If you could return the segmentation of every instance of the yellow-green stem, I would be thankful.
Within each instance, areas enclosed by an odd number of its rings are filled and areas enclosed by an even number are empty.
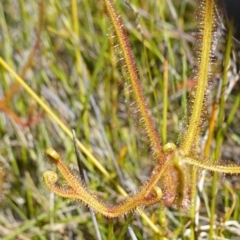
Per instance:
[[[211,213],[210,218],[210,222],[209,237],[210,239],[214,239],[214,224],[216,219],[215,218],[216,202],[216,198],[218,189],[217,187],[218,173],[216,172],[214,172],[212,182],[211,199],[211,204],[210,211]]]
[[[166,144],[167,140],[167,120],[168,102],[168,59],[165,53],[164,65],[163,78],[163,115],[162,132],[162,138],[163,144]]]
[[[191,225],[191,235],[190,239],[193,240],[195,239],[195,221],[196,205],[197,187],[197,169],[194,165],[191,169],[192,171],[191,179],[192,177],[191,186],[191,207],[190,211]]]
[[[182,161],[190,165],[196,166],[196,167],[211,171],[215,172],[224,173],[235,174],[239,174],[240,172],[240,168],[238,164],[233,164],[225,166],[224,165],[220,165],[216,163],[212,163],[212,161],[208,161],[208,159],[205,159],[201,160],[193,157],[187,156],[183,158]]]
[[[203,18],[202,40],[200,52],[199,57],[200,58],[199,62],[199,66],[197,76],[197,82],[196,91],[193,104],[192,111],[188,128],[182,145],[180,146],[185,154],[188,155],[192,149],[193,144],[199,131],[199,127],[203,106],[204,101],[204,97],[207,85],[210,72],[211,64],[212,43],[213,39],[214,29],[214,0],[206,0],[201,7],[205,8],[202,10]]]
[[[80,32],[78,20],[78,9],[77,0],[72,0],[72,21],[74,36],[74,45],[76,46],[75,53],[76,60],[75,64],[75,68],[77,72],[77,74],[80,80],[83,78],[82,75],[83,62],[81,59],[81,47],[79,43],[79,36]],[[84,92],[85,90],[83,81],[78,81],[79,87],[79,94],[81,101],[81,102],[85,102],[85,96]]]

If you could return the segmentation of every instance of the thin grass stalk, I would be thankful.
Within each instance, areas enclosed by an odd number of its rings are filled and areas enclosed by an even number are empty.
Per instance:
[[[114,220],[112,219],[108,221],[108,236],[107,240],[114,240],[115,239],[114,234]]]
[[[237,111],[238,109],[239,111],[240,101],[240,93],[239,93],[236,98],[234,104],[231,109],[231,110],[228,115],[226,123],[227,123],[226,129],[225,127],[224,130],[224,135],[226,131],[229,126],[233,120],[235,115],[236,115]]]
[[[133,220],[133,216],[131,215],[127,217],[126,216],[124,224],[121,231],[118,236],[117,239],[117,240],[121,240],[124,239],[124,235],[125,235],[128,229],[128,227],[132,221]]]
[[[184,48],[182,46],[181,51],[183,56],[182,59],[183,57],[182,64],[182,71],[183,87],[184,91],[183,92],[182,98],[181,105],[183,109],[183,112],[187,112],[187,102],[188,104],[187,97],[188,90],[187,87],[187,61],[186,56],[184,52]]]
[[[228,78],[228,72],[230,64],[230,60],[232,45],[233,27],[233,22],[232,20],[229,24],[228,32],[227,36],[227,40],[225,56],[224,61],[223,72],[222,87],[220,99],[219,104],[219,109],[218,122],[218,126],[220,129],[224,120],[224,109],[226,97],[225,94],[227,88]]]
[[[229,210],[227,211],[226,212],[224,216],[224,222],[229,221],[231,216],[234,211],[234,210],[237,205],[237,200],[238,196],[237,195],[234,191],[233,189],[228,182],[224,184],[225,189],[227,192],[228,195],[228,191],[231,195],[232,199],[232,204],[230,208],[229,205],[229,197],[227,203],[226,205],[225,203],[225,208]]]
[[[21,21],[23,30],[22,32],[24,41],[28,42],[29,41],[29,37],[28,32],[29,31],[28,27],[29,21],[27,19],[28,17],[27,16],[26,5],[24,0],[19,0],[19,4],[21,13]]]
[[[213,142],[213,137],[215,126],[218,110],[218,104],[215,102],[213,105],[211,116],[209,122],[208,131],[208,135],[207,140],[205,144],[204,151],[204,157],[207,158],[209,157],[211,146],[212,140]]]
[[[44,212],[34,219],[33,220],[25,221],[23,225],[19,226],[16,230],[14,230],[9,234],[5,237],[4,237],[0,240],[14,240],[18,237],[23,233],[29,229],[30,229],[38,223],[36,222],[40,222],[42,221],[48,217],[48,212]]]
[[[3,48],[1,48],[5,51],[3,53],[7,62],[8,62],[11,67],[15,66],[14,65],[14,62],[12,56],[13,56],[12,51],[12,42],[9,36],[9,31],[7,26],[6,19],[4,13],[3,3],[4,2],[0,1],[0,24],[1,30],[2,28],[4,32],[2,42],[1,44],[3,44]]]
[[[78,14],[79,10],[78,9],[78,5],[76,0],[72,0],[71,2],[72,20],[72,25],[74,33],[74,43],[76,47],[75,52],[75,56],[76,60],[75,64],[75,68],[77,72],[77,74],[79,78],[79,92],[80,90],[79,96],[81,100],[81,102],[85,102],[84,85],[83,81],[80,80],[83,78],[82,74],[83,62],[81,58],[81,48],[79,42],[80,30],[78,20]]]
[[[165,54],[163,69],[163,101],[162,124],[162,140],[163,144],[166,144],[167,142],[167,120],[168,102],[168,58],[167,53],[166,51]],[[167,49],[165,50],[167,51]]]
[[[169,73],[168,69],[169,65],[169,59],[168,55],[169,51],[168,50],[170,47],[169,38],[165,32],[166,31],[163,31],[165,44],[165,49],[163,61],[163,107],[162,118],[163,116],[161,132],[162,134],[162,140],[163,144],[167,143],[167,120],[168,102],[168,89]],[[164,209],[161,207],[159,207],[159,224],[162,228],[166,228],[167,220],[167,218]],[[165,17],[164,12],[165,7],[164,4],[166,4],[165,1],[159,1],[159,5],[158,7],[159,11],[159,15],[162,20],[165,21]],[[161,229],[160,234],[162,234],[163,230],[162,231]],[[157,240],[158,236],[156,236]]]
[[[220,96],[219,110],[218,121],[217,126],[219,130],[218,130],[216,138],[216,145],[214,157],[214,161],[217,161],[220,157],[221,147],[223,136],[222,125],[224,121],[224,117],[225,97],[225,93],[227,85],[227,74],[229,66],[230,60],[232,42],[233,28],[233,24],[231,21],[229,28],[229,30],[227,36],[227,42],[225,56],[224,63],[224,67],[222,84],[221,97]],[[209,235],[210,239],[214,239],[214,224],[215,220],[216,202],[217,189],[218,173],[215,172],[213,175],[212,185],[211,198],[211,205],[210,209],[211,213],[210,218],[210,224]]]
[[[6,69],[19,83],[26,91],[41,107],[53,121],[57,123],[63,132],[72,140],[72,133],[71,131],[44,102],[25,82],[0,56],[0,65]],[[103,175],[109,179],[111,179],[110,175],[106,170],[97,160],[83,144],[78,140],[77,141],[78,146],[83,153],[88,157]],[[146,223],[152,228],[155,233],[159,233],[159,230],[157,226],[155,226],[145,213],[141,212],[139,212],[139,213]],[[113,184],[117,187],[116,188],[122,195],[126,197],[128,195],[127,194],[121,186],[115,183]]]
[[[218,177],[218,173],[214,172],[213,174],[212,183],[211,194],[210,211],[210,221],[209,226],[210,224],[209,233],[209,239],[214,239],[214,234],[215,236],[214,229],[214,225],[216,218],[215,212],[216,210],[216,198],[218,189],[217,185]]]
[[[190,239],[193,240],[197,239],[196,238],[196,233],[195,229],[196,225],[195,223],[196,207],[197,189],[197,174],[198,168],[197,170],[196,166],[192,166],[191,168],[192,172],[191,177],[191,200],[190,215],[191,223],[190,227],[191,231]]]
[[[0,64],[16,79],[19,83],[28,93],[41,107],[53,120],[53,121],[57,123],[64,133],[71,139],[72,139],[72,134],[70,129],[68,129],[66,125],[61,121],[57,115],[53,113],[53,112],[47,105],[25,82],[6,62],[0,57]],[[98,162],[84,146],[79,140],[78,142],[78,146],[81,150],[94,164],[99,170],[101,172],[108,178],[110,178],[109,174],[103,166]]]
[[[77,140],[76,135],[74,130],[72,130],[74,145],[75,152],[77,160],[79,172],[80,178],[86,185],[87,186],[88,181],[88,177],[84,169],[83,164],[81,160],[81,155],[79,150],[77,146]],[[89,209],[91,216],[94,228],[96,235],[96,239],[98,240],[102,240],[100,232],[98,225],[98,223],[94,212],[90,207]]]

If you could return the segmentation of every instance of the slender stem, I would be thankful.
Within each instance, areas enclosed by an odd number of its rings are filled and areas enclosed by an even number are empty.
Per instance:
[[[219,107],[218,126],[220,127],[221,126],[223,121],[224,121],[224,113],[225,97],[225,93],[227,88],[228,76],[228,72],[229,68],[230,60],[232,45],[233,27],[233,21],[231,21],[228,28],[227,40],[225,56],[224,61],[223,78],[222,85],[221,96],[219,106]]]
[[[207,159],[198,159],[193,157],[187,156],[183,158],[182,161],[190,165],[196,166],[196,167],[211,171],[215,172],[224,173],[235,174],[239,174],[240,172],[240,166],[236,164],[231,164],[226,166],[220,165],[216,164],[218,163],[213,163]]]
[[[199,10],[200,14],[203,14],[202,30],[201,28],[199,32],[203,31],[202,36],[200,36],[200,40],[202,40],[199,57],[199,66],[197,76],[197,84],[196,91],[193,104],[192,111],[188,128],[182,144],[181,148],[186,155],[188,155],[192,149],[193,144],[197,137],[197,133],[199,132],[199,128],[204,101],[204,97],[211,69],[211,58],[213,42],[214,32],[214,21],[215,15],[214,4],[214,0],[206,0],[202,4]]]
[[[75,66],[78,76],[81,80],[83,78],[82,76],[83,62],[81,58],[81,47],[79,43],[79,39],[80,31],[78,17],[78,7],[77,0],[73,0],[71,1],[72,13],[72,25],[74,33],[74,44],[76,45],[75,54],[76,59]],[[80,93],[79,95],[82,103],[83,102],[85,101],[85,93],[84,95],[85,88],[82,80],[78,82],[79,85],[79,89]]]
[[[121,240],[124,239],[124,236],[129,226],[133,219],[133,215],[131,213],[129,216],[125,218],[125,221],[123,226],[117,238],[117,240]]]
[[[197,182],[197,169],[194,165],[191,169],[192,171],[191,179],[192,177],[191,184],[191,207],[190,211],[191,223],[191,235],[190,239],[193,240],[195,239],[195,229],[196,225],[195,222],[196,204],[197,188],[196,190]]]
[[[162,138],[163,144],[166,144],[167,140],[167,120],[168,102],[168,63],[167,52],[166,52],[164,60],[163,80],[163,115],[162,132]]]
[[[217,184],[218,178],[218,174],[215,172],[213,175],[212,183],[211,196],[211,200],[210,213],[211,213],[210,217],[210,221],[209,225],[210,225],[209,233],[209,237],[210,239],[214,239],[214,226],[215,218],[216,202],[217,193],[218,189]]]
[[[163,153],[159,137],[155,129],[154,123],[151,117],[151,114],[147,105],[146,101],[144,97],[143,90],[141,85],[139,79],[138,71],[134,60],[133,55],[127,35],[125,30],[123,24],[122,20],[119,15],[117,15],[112,4],[109,0],[104,0],[105,5],[110,18],[113,24],[119,43],[123,56],[126,66],[129,77],[132,87],[136,102],[138,106],[140,112],[148,135],[150,140],[151,146],[158,160],[163,164],[166,160],[166,159]]]
[[[109,16],[114,27],[115,31],[125,64],[129,79],[131,83],[134,96],[139,110],[146,130],[146,132],[149,138],[150,145],[153,151],[155,157],[158,161],[160,165],[158,166],[163,168],[168,159],[163,152],[161,143],[160,138],[157,132],[148,107],[144,96],[142,87],[140,83],[138,72],[128,38],[121,18],[120,16],[116,14],[113,4],[108,0],[104,0],[105,5]],[[174,182],[171,173],[171,168],[168,168],[165,173],[162,182],[163,188],[172,196],[174,195],[173,191],[175,188]],[[166,199],[170,199],[170,197],[166,197]]]
[[[205,145],[204,152],[204,157],[207,158],[209,156],[211,144],[212,143],[214,130],[217,116],[218,105],[216,102],[213,104],[211,116],[209,121],[208,134],[207,140]]]
[[[106,239],[111,240],[115,239],[114,236],[114,223],[113,219],[109,219],[108,224],[108,238]]]

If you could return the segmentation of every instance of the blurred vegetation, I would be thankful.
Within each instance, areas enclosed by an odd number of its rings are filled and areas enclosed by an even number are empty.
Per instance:
[[[110,203],[123,199],[117,190],[116,184],[120,184],[129,194],[145,181],[153,165],[149,158],[149,147],[144,135],[144,129],[138,129],[138,117],[126,91],[127,87],[119,69],[119,63],[114,54],[114,47],[111,36],[112,30],[101,1],[78,0],[76,8],[75,1],[44,1],[2,0],[0,4],[0,55],[14,71],[18,73],[38,96],[42,99],[69,129],[75,129],[77,138],[95,157],[108,173],[109,177],[105,176],[84,152],[81,157],[89,180],[88,184],[90,188],[98,192],[100,197]],[[44,154],[45,149],[50,146],[57,150],[64,158],[67,165],[77,165],[73,142],[23,88],[16,83],[14,78],[1,65],[0,70],[0,170],[0,239],[97,239],[94,225],[89,211],[81,203],[71,202],[53,196],[43,184],[42,179],[43,172],[53,167],[47,160]],[[160,134],[162,130],[163,86],[163,63],[167,52],[169,66],[167,140],[175,142],[184,131],[187,114],[187,98],[192,82],[194,64],[192,50],[194,46],[197,21],[195,17],[196,1],[177,1],[165,0],[157,1],[131,0],[128,5],[128,1],[117,1],[118,11],[123,18],[127,29],[145,93]],[[190,212],[156,206],[142,210],[166,238],[175,239],[190,239],[190,227],[194,225],[196,232],[195,239],[213,238],[213,234],[222,239],[237,239],[240,235],[240,207],[239,198],[240,194],[239,175],[216,177],[216,188],[212,189],[212,173],[204,173],[199,181],[198,196],[198,212],[191,222]],[[227,71],[227,82],[224,95],[226,102],[220,107],[223,111],[223,122],[217,125],[212,143],[212,151],[216,146],[221,150],[220,159],[240,162],[240,132],[239,127],[240,115],[239,100],[240,102],[237,42],[233,42],[230,62],[227,68],[224,64],[228,23],[219,18],[219,39],[216,51],[217,64],[212,85],[212,101],[217,101],[220,94],[224,67]],[[102,239],[163,239],[135,212],[124,218],[109,221],[96,213],[97,224]],[[198,152],[203,152],[207,131],[206,125]],[[210,219],[214,219],[214,232],[209,237]],[[209,101],[209,113],[212,113],[212,105]],[[127,229],[129,222],[132,228]]]

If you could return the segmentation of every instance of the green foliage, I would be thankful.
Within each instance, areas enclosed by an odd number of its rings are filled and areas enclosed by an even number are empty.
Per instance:
[[[197,28],[194,24],[193,3],[180,2],[175,5],[170,1],[133,1],[126,6],[119,4],[118,9],[125,23],[138,70],[136,71],[126,36],[121,34],[123,28],[109,1],[105,0],[110,18],[106,17],[102,1],[72,1],[70,2],[46,2],[32,3],[18,2],[20,8],[14,8],[11,1],[0,2],[0,26],[2,31],[0,50],[0,70],[1,86],[4,93],[0,106],[4,114],[0,115],[0,131],[2,136],[0,185],[2,190],[0,235],[2,239],[30,238],[35,239],[64,238],[95,239],[99,231],[102,239],[134,238],[143,239],[156,238],[187,238],[196,239],[209,232],[209,238],[216,236],[228,238],[238,236],[239,217],[237,176],[222,179],[215,174],[211,183],[210,175],[197,176],[200,169],[229,173],[239,173],[239,166],[233,163],[222,165],[221,159],[226,159],[222,146],[232,141],[239,144],[239,134],[237,128],[240,94],[226,88],[227,75],[235,65],[231,60],[232,25],[227,34],[226,48],[224,40],[220,50],[226,56],[218,61],[224,68],[215,73],[209,67],[215,63],[213,48],[218,40],[215,35],[218,21],[213,0],[199,6],[197,23],[200,27],[197,46],[193,49],[197,55],[194,68],[190,49],[194,39],[188,33]],[[91,201],[97,204],[94,210],[103,214],[112,207],[100,210],[103,201],[122,208],[122,214],[138,206],[147,206],[160,201],[165,205],[190,207],[190,211],[174,210],[157,206],[138,210],[142,220],[136,221],[138,214],[128,215],[126,221],[120,218],[109,222],[98,214],[91,219],[89,210],[74,203],[69,204],[60,198],[54,198],[43,185],[42,175],[46,176],[46,169],[52,169],[43,153],[44,148],[55,163],[69,185],[61,187],[45,180],[50,189],[64,197],[72,196],[93,207]],[[81,159],[89,177],[88,187],[95,192],[86,191],[86,186],[76,194],[75,186],[82,185],[76,182],[77,175],[62,170],[69,162],[62,163],[59,156],[51,146],[67,159],[75,163],[75,156],[71,128],[75,128],[78,139],[77,144],[81,152]],[[214,83],[217,73],[224,77],[221,91],[211,91],[216,108],[210,106],[205,98],[211,94],[206,92],[209,79]],[[124,196],[140,187],[142,182],[144,187],[134,196],[130,196],[131,204],[121,205],[115,204],[122,201],[112,188]],[[191,73],[193,67],[196,94],[188,100],[187,86],[192,83]],[[129,81],[135,98],[133,103],[131,91],[124,94],[124,80]],[[180,130],[181,135],[177,150],[172,142],[176,143],[182,119],[186,121],[186,127]],[[141,132],[146,131],[150,143],[142,143]],[[206,114],[207,108],[211,114],[209,126],[204,128],[203,124],[208,118]],[[164,145],[160,143],[154,126],[158,126]],[[198,140],[204,141],[203,135],[207,138],[205,147],[199,147]],[[101,194],[101,201],[97,200],[96,193]],[[146,182],[143,177],[150,175],[150,180]],[[147,104],[153,116],[149,117]],[[152,157],[156,159],[156,163],[149,161]],[[123,97],[128,100],[126,104],[122,102]],[[116,62],[121,56],[125,60]],[[144,101],[143,91],[147,97]],[[151,144],[151,150],[146,149]],[[232,158],[237,158],[237,152]],[[139,118],[143,119],[138,125]]]

